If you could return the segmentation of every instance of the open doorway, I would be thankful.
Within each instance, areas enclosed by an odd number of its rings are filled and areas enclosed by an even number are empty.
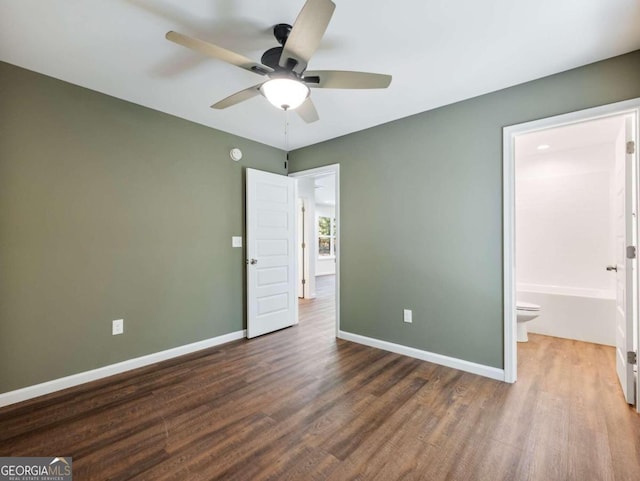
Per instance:
[[[504,130],[504,179],[505,379],[509,382],[516,381],[518,349],[530,349],[527,332],[539,335],[611,346],[612,358],[627,403],[638,405],[637,363],[634,358],[638,350],[638,279],[636,250],[638,235],[637,211],[638,199],[638,160],[635,144],[638,134],[639,99],[509,127]]]
[[[330,330],[335,337],[339,327],[339,240],[339,164],[290,174],[298,180],[298,239],[297,243],[298,261],[298,273],[297,280],[300,323],[312,324],[324,330]]]

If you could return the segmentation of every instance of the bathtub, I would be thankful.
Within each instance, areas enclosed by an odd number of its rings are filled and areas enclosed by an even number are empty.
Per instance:
[[[517,300],[534,303],[541,306],[541,316],[527,323],[528,332],[601,344],[615,346],[615,317],[616,303],[614,290],[607,290],[560,286],[517,283]]]

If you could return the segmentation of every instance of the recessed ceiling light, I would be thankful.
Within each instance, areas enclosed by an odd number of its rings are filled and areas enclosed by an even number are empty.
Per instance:
[[[541,144],[537,146],[538,151],[539,150],[546,150],[550,148],[550,145],[546,144]]]

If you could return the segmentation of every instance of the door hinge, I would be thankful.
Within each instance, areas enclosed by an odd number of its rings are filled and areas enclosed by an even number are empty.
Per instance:
[[[628,351],[627,354],[627,363],[634,365],[637,364],[637,355],[635,351]]]
[[[304,243],[301,244],[302,249],[305,249],[306,248],[306,244]]]
[[[306,284],[306,280],[304,279],[302,279],[302,284],[305,285]]]
[[[630,259],[635,259],[636,257],[636,247],[634,246],[627,246],[626,253],[627,258]]]
[[[302,213],[305,213],[306,211],[305,207],[303,205],[302,209]]]
[[[629,154],[634,154],[635,152],[635,141],[628,141],[626,145],[626,153]]]

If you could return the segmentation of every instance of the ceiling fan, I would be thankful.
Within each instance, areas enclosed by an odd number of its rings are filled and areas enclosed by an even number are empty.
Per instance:
[[[262,76],[267,76],[268,80],[235,93],[211,106],[216,109],[224,109],[261,94],[275,106],[284,110],[294,109],[305,122],[310,123],[319,119],[318,114],[310,96],[310,88],[366,89],[385,88],[391,84],[391,75],[361,72],[331,70],[313,71],[306,70],[309,60],[318,47],[335,9],[335,4],[330,0],[307,0],[293,25],[277,24],[273,30],[274,36],[281,46],[269,49],[261,56],[261,63],[257,63],[242,55],[210,43],[172,31],[166,33],[166,38],[171,41]]]

